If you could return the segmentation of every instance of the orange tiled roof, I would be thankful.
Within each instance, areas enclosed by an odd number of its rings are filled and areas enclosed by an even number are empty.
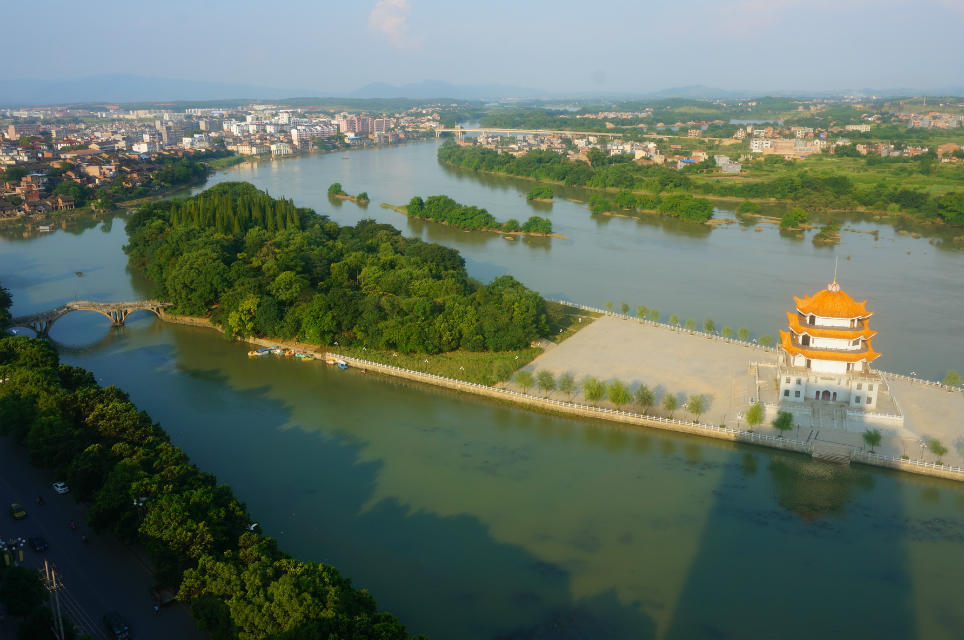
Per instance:
[[[790,330],[797,334],[806,333],[814,337],[833,338],[846,339],[851,340],[858,337],[862,337],[866,339],[872,338],[877,332],[868,328],[859,329],[841,328],[822,328],[800,324],[798,314],[794,312],[787,312],[788,321]]]
[[[869,317],[873,313],[866,310],[866,300],[858,303],[834,283],[827,288],[817,292],[813,296],[802,298],[794,297],[797,309],[804,314],[812,314],[823,317],[846,318]]]
[[[867,342],[867,350],[854,352],[840,351],[822,351],[809,349],[797,346],[792,343],[790,332],[780,331],[781,339],[781,348],[791,355],[802,355],[808,359],[819,360],[827,360],[849,362],[865,361],[869,363],[878,358],[881,354],[874,351],[869,340]]]

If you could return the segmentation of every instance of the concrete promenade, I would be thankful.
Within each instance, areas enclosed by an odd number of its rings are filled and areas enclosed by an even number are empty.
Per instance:
[[[604,381],[620,380],[632,385],[646,384],[655,391],[658,400],[665,392],[678,395],[682,401],[685,396],[702,393],[708,400],[707,412],[700,418],[703,423],[745,428],[738,417],[756,396],[756,382],[749,365],[754,362],[777,363],[777,353],[734,342],[617,316],[603,316],[554,349],[539,356],[527,368],[533,371],[548,370],[556,376],[568,371],[579,381],[588,375]],[[877,453],[898,458],[902,456],[932,462],[937,458],[925,448],[922,457],[919,443],[936,437],[949,449],[942,461],[947,465],[964,467],[964,393],[913,382],[884,374],[905,420],[902,428],[875,423],[841,424],[842,428],[812,427],[808,422],[787,436],[806,441],[817,440],[858,450],[864,447],[862,432],[869,427],[880,429],[883,439]],[[768,422],[754,429],[763,433],[778,434]],[[657,407],[649,411],[660,416],[667,413]],[[673,415],[687,415],[678,409]],[[776,380],[763,382],[772,387]]]
[[[699,419],[706,424],[738,426],[737,414],[744,410],[755,393],[754,379],[748,375],[750,362],[776,360],[776,354],[745,346],[738,342],[727,342],[637,321],[613,316],[605,316],[597,319],[552,350],[537,357],[527,368],[533,371],[548,370],[556,377],[568,371],[579,382],[588,375],[606,382],[620,380],[630,385],[647,384],[654,392],[658,401],[666,394],[677,395],[682,408],[687,396],[700,393],[707,399],[707,410]],[[655,406],[649,411],[658,415],[668,415]],[[686,416],[685,410],[679,409],[673,415]]]
[[[531,369],[550,368],[544,364],[554,358],[569,364],[575,352],[585,358],[556,372],[570,371],[579,381],[583,375],[593,375],[603,380],[619,378],[627,382],[643,382],[662,392],[685,394],[707,392],[711,399],[708,418],[703,415],[698,423],[680,409],[671,418],[656,408],[650,408],[650,415],[643,415],[637,406],[618,410],[605,405],[591,406],[579,397],[569,399],[557,392],[546,397],[534,389],[524,393],[512,385],[488,386],[443,377],[337,354],[316,345],[259,338],[248,338],[249,343],[260,346],[278,345],[310,353],[320,358],[327,355],[343,359],[354,367],[458,391],[560,414],[605,420],[810,454],[817,443],[816,434],[792,433],[782,437],[772,428],[758,427],[752,432],[727,416],[727,427],[718,426],[723,422],[712,423],[713,412],[723,417],[725,407],[743,408],[754,390],[748,370],[750,362],[776,356],[774,351],[673,330],[666,326],[605,315],[540,356],[526,367]],[[931,461],[918,465],[913,460],[859,454],[854,460],[862,463],[964,482],[964,468],[945,458],[946,466],[936,466]],[[730,392],[714,391],[711,379],[700,373],[697,367],[682,367],[685,375],[678,377],[675,370],[684,360],[672,343],[694,355],[710,353],[718,360],[715,371],[730,372],[735,378]],[[637,358],[643,346],[635,343],[644,332],[655,348],[663,350],[662,363],[650,358],[653,369],[646,370]],[[177,316],[165,313],[160,316],[167,322],[218,329],[206,319]],[[621,363],[615,370],[626,376],[595,374],[605,356],[619,358]],[[667,376],[668,386],[656,380],[657,374]],[[747,381],[739,382],[735,376],[742,370]],[[920,386],[922,391],[948,392]],[[606,351],[587,350],[587,345]],[[623,345],[613,337],[629,341]],[[645,380],[638,374],[647,371]],[[824,442],[832,446],[833,438]],[[694,388],[684,388],[692,382]],[[835,438],[841,434],[826,434]]]

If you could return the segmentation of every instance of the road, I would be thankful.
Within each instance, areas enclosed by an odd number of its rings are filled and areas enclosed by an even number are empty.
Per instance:
[[[40,554],[25,545],[24,562],[25,566],[41,568],[45,558],[51,562],[62,576],[65,587],[61,600],[88,621],[84,630],[98,640],[109,640],[101,619],[106,612],[116,610],[129,622],[133,637],[138,640],[203,639],[209,637],[198,630],[186,606],[179,603],[168,605],[155,616],[150,591],[154,583],[144,557],[111,536],[94,534],[86,526],[86,508],[75,501],[71,494],[57,495],[51,487],[52,481],[61,480],[34,468],[27,462],[26,451],[4,436],[0,439],[0,538],[43,536],[49,544],[49,551]],[[21,502],[29,513],[26,519],[17,522],[9,516],[8,507],[11,502]],[[6,622],[0,622],[0,638],[15,638],[15,627],[9,617]],[[70,530],[69,523],[73,519],[78,525],[78,530]],[[37,496],[44,497],[45,505],[37,505]],[[90,540],[86,544],[80,540],[85,533]]]

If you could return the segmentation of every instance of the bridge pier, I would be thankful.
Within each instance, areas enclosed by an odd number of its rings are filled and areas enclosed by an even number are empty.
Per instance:
[[[48,311],[12,319],[11,326],[28,328],[34,331],[37,337],[47,337],[52,326],[58,319],[71,312],[84,310],[97,312],[109,319],[114,327],[124,326],[129,315],[137,310],[148,310],[160,318],[164,308],[170,304],[154,300],[114,303],[103,303],[87,301],[74,301]]]
[[[111,320],[112,326],[116,327],[123,326],[130,311],[126,309],[116,309],[103,314]]]
[[[43,320],[39,320],[33,323],[29,326],[35,333],[37,337],[47,337],[50,326],[52,323],[45,319]]]

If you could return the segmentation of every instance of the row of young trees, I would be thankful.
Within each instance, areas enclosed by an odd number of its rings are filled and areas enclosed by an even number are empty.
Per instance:
[[[696,331],[701,326],[703,331],[711,334],[715,333],[728,340],[735,337],[740,340],[746,342],[751,340],[752,334],[748,328],[742,327],[735,330],[729,326],[718,327],[712,318],[706,317],[700,326],[696,319],[690,318],[683,321],[678,314],[670,314],[667,320],[670,325],[690,331]],[[659,322],[663,317],[661,311],[657,308],[650,308],[644,305],[638,305],[635,310],[636,317],[653,322]],[[773,337],[769,334],[765,334],[756,339],[761,345],[769,347],[773,344]],[[619,306],[620,312],[626,315],[630,314],[631,309],[628,303],[622,302]],[[613,312],[615,308],[613,301],[607,301],[604,305],[607,311]]]
[[[199,470],[162,430],[119,389],[99,386],[89,371],[61,364],[51,342],[23,337],[0,337],[0,433],[25,447],[32,463],[68,480],[74,497],[88,504],[88,524],[96,532],[110,532],[127,543],[140,543],[152,556],[157,581],[176,587],[179,599],[189,604],[198,624],[216,640],[265,638],[303,639],[324,637],[401,639],[408,637],[403,625],[392,615],[378,611],[374,600],[367,592],[356,590],[334,567],[296,560],[280,550],[274,540],[253,531],[245,506],[212,475]]]
[[[222,183],[190,199],[151,203],[130,216],[127,227],[130,241],[125,250],[133,267],[143,270],[156,286],[156,297],[174,303],[173,312],[199,316],[208,315],[230,337],[269,336],[312,343],[354,345],[411,352],[434,353],[458,349],[499,351],[522,348],[548,332],[545,300],[509,276],[502,276],[485,285],[469,279],[462,257],[453,249],[404,237],[393,227],[365,219],[353,227],[341,226],[307,209],[296,208],[287,201],[272,199],[248,183]]]
[[[705,396],[698,394],[690,395],[683,401],[679,395],[666,392],[658,399],[655,391],[643,383],[634,387],[620,380],[604,381],[589,375],[578,382],[570,372],[561,373],[557,378],[548,370],[539,370],[534,372],[524,369],[515,374],[513,381],[527,393],[529,388],[536,387],[548,397],[550,393],[557,391],[565,394],[570,401],[581,392],[585,400],[593,406],[607,400],[618,409],[631,405],[639,406],[644,414],[649,412],[652,407],[657,405],[662,407],[670,417],[681,407],[693,415],[696,422],[707,409],[708,402]]]
[[[461,204],[444,195],[434,195],[424,199],[418,196],[413,197],[405,208],[408,216],[440,222],[465,230],[498,230],[508,232],[518,232],[548,234],[552,233],[552,224],[550,220],[537,216],[532,216],[522,224],[514,218],[501,223],[485,209],[474,206]]]

